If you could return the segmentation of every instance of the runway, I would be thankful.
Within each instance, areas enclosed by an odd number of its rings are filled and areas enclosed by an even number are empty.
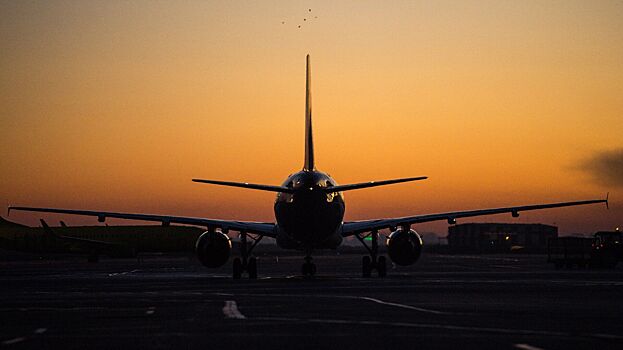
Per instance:
[[[301,257],[260,256],[259,261],[259,280],[234,280],[230,278],[231,264],[215,270],[204,269],[194,259],[182,256],[148,256],[141,263],[134,260],[104,260],[95,265],[75,258],[65,260],[0,262],[0,343],[3,348],[122,348],[293,349],[340,348],[551,349],[619,349],[623,347],[623,306],[623,270],[556,270],[546,264],[544,256],[516,255],[455,256],[425,254],[418,263],[410,267],[390,269],[387,278],[360,278],[361,255],[332,255],[314,257],[319,270],[315,279],[300,278]]]

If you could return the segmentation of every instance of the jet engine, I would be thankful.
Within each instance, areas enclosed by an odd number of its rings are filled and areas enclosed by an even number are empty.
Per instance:
[[[411,229],[407,231],[399,229],[390,234],[387,240],[387,248],[388,254],[392,261],[398,265],[405,266],[415,263],[420,257],[423,244],[421,238],[416,231]]]
[[[214,231],[206,231],[198,238],[195,247],[197,256],[200,262],[206,267],[215,268],[224,265],[228,260],[231,254],[232,246],[230,238],[219,230]]]

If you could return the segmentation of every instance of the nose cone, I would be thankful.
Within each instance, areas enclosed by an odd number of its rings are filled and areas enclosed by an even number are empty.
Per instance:
[[[342,221],[344,212],[344,204],[341,197],[327,194],[324,190],[329,184],[333,185],[333,180],[324,173],[303,171],[289,177],[283,186],[295,188],[295,192],[290,195],[280,193],[275,204],[275,215],[280,228],[291,238],[299,242],[304,246],[315,247],[319,245],[335,234]]]

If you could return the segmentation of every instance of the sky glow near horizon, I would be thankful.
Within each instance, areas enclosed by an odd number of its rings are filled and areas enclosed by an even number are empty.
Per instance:
[[[623,36],[623,3],[619,1],[562,1],[534,2],[500,1],[366,1],[166,2],[52,1],[48,2],[0,2],[0,121],[0,202],[10,204],[197,216],[228,219],[273,221],[273,193],[192,183],[191,177],[277,185],[302,166],[304,146],[305,54],[311,54],[316,166],[332,175],[340,184],[414,176],[429,176],[429,180],[346,192],[346,220],[355,220],[503,206],[602,198],[610,191],[610,211],[599,205],[524,213],[516,220],[507,215],[458,220],[462,222],[493,221],[556,224],[563,233],[586,233],[623,225]],[[60,218],[52,215],[14,213],[10,219],[34,225],[39,217]],[[446,222],[416,225],[417,230],[446,233]],[[96,219],[62,216],[68,224],[96,223]]]

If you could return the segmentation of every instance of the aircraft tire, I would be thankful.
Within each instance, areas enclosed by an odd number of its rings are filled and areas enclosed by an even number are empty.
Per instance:
[[[377,268],[378,276],[380,277],[384,277],[388,274],[387,273],[386,256],[379,256],[378,259],[377,264]]]
[[[303,276],[308,276],[310,277],[315,275],[316,271],[316,266],[314,263],[308,262],[304,262],[306,263],[303,263],[301,271]]]
[[[362,259],[362,275],[364,278],[367,277],[371,277],[371,271],[372,269],[371,264],[371,260],[370,256],[364,256]]]
[[[242,266],[241,259],[239,258],[235,258],[232,265],[233,267],[233,279],[240,279],[242,274]]]
[[[254,257],[250,257],[249,260],[247,267],[247,268],[249,279],[257,279],[257,259]]]

